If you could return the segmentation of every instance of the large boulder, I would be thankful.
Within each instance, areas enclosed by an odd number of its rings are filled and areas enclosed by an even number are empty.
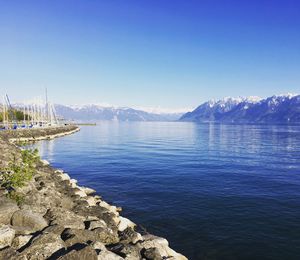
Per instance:
[[[32,205],[31,203],[29,204],[25,204],[20,206],[20,207],[22,210],[26,210],[31,211],[40,215],[43,216],[47,213],[48,208],[44,206],[37,203]],[[33,201],[32,203],[34,203]]]
[[[130,228],[134,229],[135,225],[136,227],[135,223],[134,223],[130,220],[124,217],[119,216],[121,217],[119,217],[120,221],[120,222],[118,226],[118,230],[122,232],[123,231],[128,228]]]
[[[50,210],[49,210],[45,217],[51,221],[51,224],[56,224],[62,226],[66,228],[83,229],[85,229],[85,226],[84,221],[87,219],[83,216],[80,216],[69,210],[62,208],[54,208]]]
[[[101,207],[105,208],[109,211],[113,213],[118,216],[119,216],[119,214],[118,210],[116,206],[113,206],[102,200],[101,200],[99,204]]]
[[[16,256],[18,256],[18,252],[13,248],[12,247],[9,247],[5,248],[1,250],[0,251],[0,259],[3,260],[18,259],[19,260],[19,259],[22,260]]]
[[[28,205],[28,207],[33,209],[34,211],[44,215],[46,211],[50,208],[61,206],[62,200],[62,196],[60,192],[55,189],[51,187],[45,186],[42,191],[36,192],[32,192],[25,197],[24,204],[26,204],[21,207],[25,209],[25,205]]]
[[[96,241],[97,239],[96,234],[93,232],[89,230],[70,229],[66,229],[61,233],[61,237],[65,243],[67,247],[70,247],[76,244],[86,244],[90,241]]]
[[[19,249],[26,245],[30,240],[32,237],[32,235],[20,235],[16,237],[15,237],[12,242],[12,247],[16,249]]]
[[[61,237],[64,241],[67,246],[71,246],[75,244],[82,243],[87,243],[90,241],[98,241],[103,243],[104,244],[113,244],[118,242],[119,240],[117,232],[114,232],[108,228],[97,228],[93,230],[88,230],[68,229],[64,230],[64,231],[61,235]]]
[[[100,260],[123,260],[125,259],[120,256],[108,250],[102,250],[99,254],[97,259]],[[133,259],[132,257],[131,259]]]
[[[1,197],[0,200],[0,224],[10,224],[11,222],[11,218],[14,212],[15,212],[20,209],[19,208],[15,202],[4,197]]]
[[[92,221],[87,221],[86,224],[89,230],[93,230],[97,228],[107,228],[107,224],[102,220],[94,220]]]
[[[30,243],[30,246],[26,247],[21,253],[21,255],[20,259],[47,259],[53,255],[56,252],[65,248],[65,245],[63,241],[60,237],[60,235],[53,233],[43,232],[43,233],[34,238]]]
[[[14,213],[11,220],[11,224],[14,226],[19,227],[25,227],[33,233],[34,232],[39,231],[43,229],[48,225],[47,221],[43,218],[43,216],[37,213],[35,213],[29,210],[19,210]]]
[[[94,243],[93,242],[92,246],[98,253],[98,260],[124,260],[124,258],[108,250],[107,249],[104,244],[98,241]],[[132,257],[131,259],[133,259]]]
[[[0,226],[0,249],[2,249],[6,247],[11,245],[13,240],[15,236],[15,231],[11,227],[7,225],[2,225],[4,226]]]
[[[70,176],[66,173],[61,174],[60,176],[62,180],[66,180],[70,181],[71,180]]]
[[[60,202],[60,206],[63,208],[69,209],[69,210],[73,208],[74,204],[73,200],[69,197],[65,196],[61,198]]]
[[[72,178],[69,182],[70,187],[72,188],[76,188],[77,186],[77,180],[73,179]]]
[[[156,248],[150,248],[142,250],[142,255],[145,259],[150,260],[161,260],[162,258],[158,249]]]
[[[140,250],[139,246],[131,244],[132,243],[127,244],[123,244],[123,240],[121,245],[121,243],[120,242],[121,247],[118,248],[118,245],[116,248],[114,247],[110,249],[112,251],[126,259],[142,259],[141,252],[141,248]]]
[[[92,196],[88,196],[86,197],[85,198],[85,199],[87,202],[89,206],[96,206],[97,204],[97,200]]]
[[[117,231],[109,228],[100,228],[100,227],[95,229],[94,228],[93,233],[94,231],[97,237],[97,240],[105,244],[114,244],[119,242],[119,239]]]
[[[44,159],[42,159],[41,162],[44,166],[46,166],[50,165],[49,161],[48,161]]]
[[[97,260],[97,254],[95,250],[90,246],[85,246],[84,248],[76,250],[77,249],[72,250],[66,254],[58,258],[58,259],[63,260]]]
[[[33,233],[32,229],[30,227],[14,226],[13,227],[14,231],[15,229],[15,234],[18,235],[29,235]]]
[[[119,217],[113,213],[108,211],[107,209],[101,206],[93,206],[87,207],[82,205],[78,205],[73,208],[73,209],[76,214],[82,216],[96,217],[103,220],[110,228],[114,227],[118,227],[116,225],[120,222]]]
[[[126,228],[124,231],[120,232],[119,233],[120,241],[121,239],[122,243],[127,243],[127,244],[131,243],[132,244],[136,244],[138,242],[143,241],[143,238],[141,234],[135,231],[131,228]]]
[[[165,258],[170,258],[178,260],[187,260],[187,258],[171,249],[167,240],[163,238],[152,235],[146,235],[142,237],[145,240],[138,245],[142,247],[142,252],[148,252],[147,254],[153,253],[153,255],[160,255],[162,259]],[[153,249],[151,248],[155,248],[155,250]]]
[[[82,198],[87,197],[87,194],[83,191],[85,190],[83,190],[79,187],[77,187],[73,189],[75,194],[76,195],[77,195]]]
[[[97,192],[93,189],[86,187],[79,187],[88,195],[92,195],[96,193]]]

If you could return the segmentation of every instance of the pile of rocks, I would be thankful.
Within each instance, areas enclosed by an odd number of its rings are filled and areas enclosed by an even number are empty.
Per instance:
[[[60,170],[54,170],[47,163],[41,161],[36,166],[36,173],[33,180],[23,187],[15,191],[23,197],[22,203],[18,204],[5,196],[5,190],[0,190],[0,259],[92,259],[119,259],[187,259],[182,255],[177,253],[169,247],[167,240],[144,232],[138,232],[135,223],[119,215],[122,209],[108,204],[99,196],[92,189],[78,186],[76,180],[71,179],[69,175]],[[0,141],[0,146],[6,147],[6,151],[19,151],[15,146],[5,141]],[[9,154],[8,155],[0,157],[4,166]]]

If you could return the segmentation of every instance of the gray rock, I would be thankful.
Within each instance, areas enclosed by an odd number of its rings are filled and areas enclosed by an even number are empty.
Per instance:
[[[37,213],[33,213],[32,211],[26,210],[19,210],[14,213],[12,217],[11,222],[13,226],[21,227],[25,227],[33,232],[35,232],[43,229],[48,225],[47,221],[43,218],[43,216]]]
[[[161,260],[162,258],[160,254],[158,249],[156,248],[147,248],[149,249],[142,250],[142,253],[143,257],[147,259],[148,260]]]
[[[51,164],[46,160],[41,160],[42,164],[45,166],[47,166]]]
[[[62,197],[61,193],[56,190],[55,188],[45,187],[44,187],[42,191],[38,192],[39,191],[33,192],[32,192],[25,197],[24,204],[26,204],[22,207],[25,208],[25,205],[28,205],[28,207],[33,208],[36,213],[37,211],[40,215],[41,214],[49,209],[49,208],[61,206],[62,198],[60,197]]]
[[[73,188],[77,187],[77,183],[79,182],[75,179],[71,179],[70,182],[71,187]]]
[[[11,218],[14,212],[15,212],[20,209],[19,208],[15,202],[4,197],[0,197],[0,224],[10,224],[11,222]]]
[[[122,243],[130,243],[135,244],[140,241],[143,241],[143,238],[140,233],[139,233],[135,231],[131,228],[128,228],[123,231],[124,232],[119,232],[119,236]]]
[[[77,195],[82,198],[87,197],[87,195],[83,190],[78,187],[76,188],[74,188],[74,193]]]
[[[129,244],[125,244],[119,253],[119,254],[126,255],[125,259],[142,259],[141,252],[141,251],[140,247],[135,245]]]
[[[21,255],[20,259],[46,259],[53,255],[56,252],[65,248],[65,245],[59,235],[52,233],[44,233],[43,231],[43,233],[34,238],[31,242],[30,246],[28,246],[25,250],[21,252],[20,257]]]
[[[61,207],[65,208],[70,210],[71,209],[73,208],[74,204],[73,200],[71,198],[67,197],[63,197],[62,199],[61,197],[60,203]]]
[[[65,229],[65,227],[58,225],[53,225],[46,227],[43,231],[43,233],[47,234],[48,233],[56,234],[56,235],[60,236]]]
[[[114,214],[108,211],[106,208],[99,206],[86,207],[81,205],[76,205],[73,210],[79,215],[81,216],[85,216],[96,217],[103,220],[107,225],[107,226],[111,228],[116,227],[116,222],[114,218],[118,217]]]
[[[97,237],[95,233],[89,230],[68,229],[67,229],[66,229],[62,232],[61,237],[64,241],[66,246],[69,247],[70,247],[76,244],[85,244],[89,241],[96,241],[97,239]]]
[[[69,210],[62,208],[51,208],[53,209],[49,210],[45,217],[49,219],[51,222],[51,224],[56,224],[62,226],[66,228],[82,229],[86,229],[85,228],[84,222],[86,217],[80,216]]]
[[[40,214],[42,216],[44,216],[47,212],[48,209],[45,206],[41,205],[40,205],[36,203],[37,204],[28,204],[30,205],[26,204],[20,206],[20,209],[25,210],[31,211],[35,213]]]
[[[61,235],[61,237],[64,241],[65,243],[68,247],[78,243],[88,243],[88,241],[92,241],[94,242],[98,241],[103,243],[104,244],[113,244],[118,242],[119,241],[118,234],[107,228],[96,228],[98,229],[90,230],[68,229],[64,230],[64,231]]]
[[[2,250],[0,250],[0,259],[3,260],[7,260],[18,259],[22,260],[24,259],[17,258],[18,254],[18,252],[14,249],[12,247],[8,247]]]
[[[95,250],[90,246],[87,246],[82,249],[76,250],[75,249],[60,257],[57,259],[64,260],[97,260],[97,254]]]
[[[90,220],[89,225],[88,229],[90,230],[93,230],[97,228],[107,228],[107,227],[106,223],[102,220],[94,220],[96,221],[91,221]]]
[[[12,247],[16,249],[20,249],[22,247],[27,244],[32,237],[32,235],[22,235],[15,237],[12,242]]]
[[[81,188],[87,195],[91,195],[96,193],[97,192],[93,189],[86,187],[81,187]]]
[[[119,222],[118,229],[119,231],[123,231],[128,228],[132,228],[132,229],[136,226],[135,223],[134,223],[128,219],[124,217],[121,217],[120,215],[119,220],[120,218],[120,224]]]
[[[18,235],[29,235],[33,233],[32,229],[29,227],[13,226],[14,231],[15,229],[15,234]]]
[[[2,225],[4,226],[0,226],[0,249],[2,249],[6,247],[11,245],[13,240],[15,236],[15,230],[11,228],[11,227],[7,225]]]
[[[122,260],[125,259],[120,256],[112,252],[107,250],[104,250],[100,252],[97,259],[100,260]]]
[[[87,202],[89,206],[96,206],[98,201],[92,196],[88,196],[84,198]]]
[[[158,250],[154,250],[162,257],[160,258],[171,258],[181,260],[186,260],[188,259],[184,256],[176,252],[169,247],[169,244],[167,240],[163,238],[152,235],[146,235],[144,236],[143,237],[144,241],[140,243],[140,246],[147,250],[151,248],[155,248]]]
[[[97,236],[97,240],[105,244],[114,244],[119,242],[119,238],[118,235],[117,230],[115,230],[108,228],[97,228],[92,231],[93,233],[94,231]]]
[[[67,173],[63,173],[59,175],[62,180],[66,180],[69,181],[72,179],[70,177]]]
[[[93,242],[92,247],[99,252],[98,255],[98,260],[123,260],[124,258],[108,250],[107,249],[104,244],[98,241],[94,243]],[[141,259],[139,258],[127,258],[130,259]]]

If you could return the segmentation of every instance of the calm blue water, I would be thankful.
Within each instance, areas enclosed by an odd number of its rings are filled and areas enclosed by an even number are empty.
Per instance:
[[[48,160],[56,167],[64,169],[74,178],[79,179],[79,184],[92,187],[109,202],[123,207],[123,214],[146,228],[150,232],[167,238],[174,249],[186,255],[191,259],[300,259],[300,126],[219,125],[215,124],[173,123],[124,123],[104,122],[97,126],[85,126],[76,134],[51,141],[44,141],[38,144],[42,157]]]

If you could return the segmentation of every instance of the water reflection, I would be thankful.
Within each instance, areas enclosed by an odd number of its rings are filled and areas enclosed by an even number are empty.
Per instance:
[[[47,157],[47,159],[50,163],[51,162],[54,160],[55,142],[56,144],[55,140],[51,139],[53,140],[41,141],[43,142],[37,142],[35,145],[36,148],[38,148],[40,156],[43,158]]]

